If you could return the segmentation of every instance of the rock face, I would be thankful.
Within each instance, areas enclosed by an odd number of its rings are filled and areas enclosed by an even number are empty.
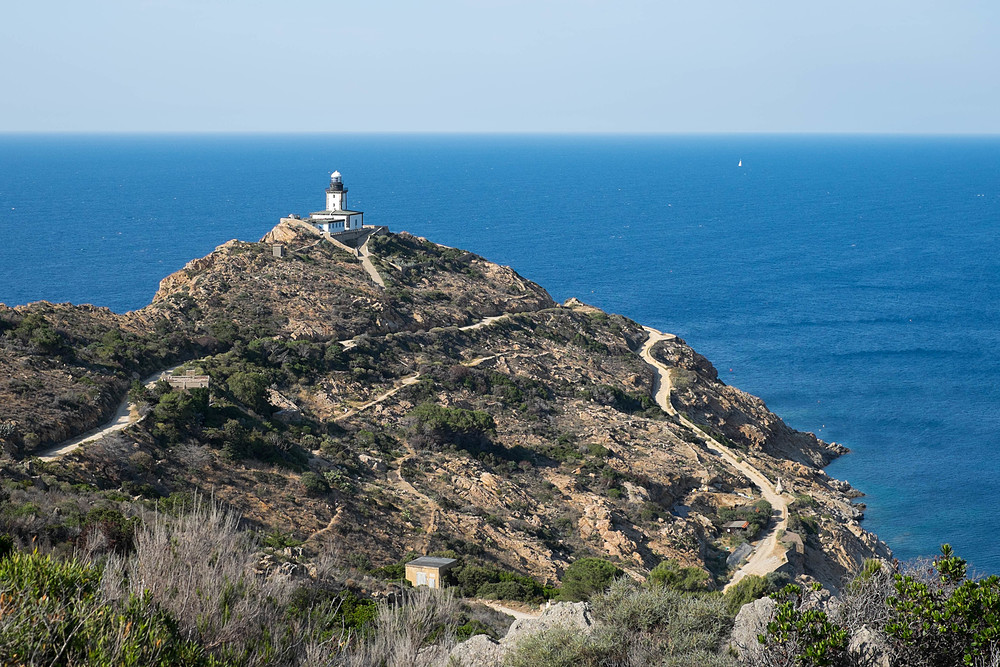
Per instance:
[[[862,665],[873,667],[890,667],[893,663],[885,637],[867,627],[863,627],[852,635],[848,647],[848,652]]]
[[[515,649],[526,637],[558,627],[563,627],[573,630],[575,634],[589,634],[593,629],[593,621],[588,604],[583,602],[555,604],[545,609],[539,617],[532,619],[518,619],[510,627],[506,635],[497,643],[485,635],[477,635],[455,646],[447,658],[436,667],[500,667],[506,654]]]
[[[777,603],[769,597],[764,597],[743,606],[737,615],[731,636],[731,645],[739,654],[744,664],[753,665],[762,664],[762,646],[758,640],[758,635],[765,634],[767,626],[773,619]]]
[[[677,409],[688,414],[696,423],[709,425],[736,444],[747,448],[812,466],[821,466],[847,451],[843,446],[821,441],[812,434],[793,430],[769,410],[761,399],[729,386],[719,380],[717,371],[707,359],[689,347],[680,338],[659,343],[654,352],[657,359],[675,368],[672,378],[673,387],[672,398]]]
[[[254,326],[291,338],[349,338],[363,333],[374,334],[471,323],[485,315],[529,311],[554,305],[546,291],[507,268],[495,265],[471,253],[446,248],[406,234],[393,234],[371,238],[369,244],[374,262],[388,289],[382,290],[374,284],[357,257],[327,242],[310,224],[286,219],[264,237],[268,242],[257,244],[229,241],[204,258],[192,260],[182,270],[164,278],[149,310],[181,311],[196,324],[211,322],[221,316],[241,327]],[[270,240],[285,243],[286,256],[277,259],[270,251]]]
[[[813,435],[791,429],[758,398],[723,383],[713,365],[678,338],[657,343],[653,351],[655,358],[672,368],[672,404],[707,432],[720,435],[738,448],[753,465],[771,479],[781,479],[783,491],[798,498],[791,507],[789,531],[800,534],[794,557],[785,569],[793,576],[808,574],[832,590],[837,590],[845,577],[869,557],[888,557],[890,552],[887,546],[859,525],[863,513],[851,504],[853,499],[863,495],[846,482],[829,478],[821,467],[848,450],[840,445],[824,442]]]

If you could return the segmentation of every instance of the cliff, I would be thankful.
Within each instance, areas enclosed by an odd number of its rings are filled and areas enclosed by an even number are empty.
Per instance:
[[[665,558],[703,569],[719,587],[733,574],[725,559],[744,538],[726,534],[722,523],[761,499],[761,487],[718,453],[723,446],[771,480],[781,479],[789,502],[786,571],[834,586],[865,558],[888,551],[860,526],[849,485],[829,479],[820,467],[844,450],[789,428],[758,399],[721,383],[712,365],[679,339],[662,341],[651,352],[670,371],[672,390],[667,412],[656,404],[657,371],[638,354],[649,336],[638,323],[573,301],[558,306],[540,286],[480,257],[402,233],[371,238],[367,250],[386,288],[376,286],[356,255],[328,242],[307,226],[285,220],[260,243],[229,242],[163,280],[151,305],[124,316],[82,306],[34,305],[0,313],[3,330],[0,369],[19,379],[0,386],[6,432],[8,449],[15,454],[91,428],[114,409],[132,378],[153,366],[165,367],[182,358],[213,377],[212,403],[185,407],[155,394],[144,399],[150,415],[117,437],[89,445],[54,464],[50,473],[68,483],[87,483],[98,489],[139,489],[133,500],[203,491],[240,510],[252,526],[302,542],[306,555],[351,554],[369,567],[393,564],[411,552],[445,552],[556,583],[569,562],[588,555],[610,558],[638,578]],[[55,347],[35,344],[22,322],[34,313],[64,342]],[[94,384],[93,395],[60,404],[51,393]],[[270,251],[277,240],[287,249],[281,258]]]

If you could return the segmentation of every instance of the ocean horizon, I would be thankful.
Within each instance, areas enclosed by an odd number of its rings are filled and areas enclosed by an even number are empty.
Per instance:
[[[285,215],[320,210],[330,171],[342,171],[351,207],[365,212],[365,221],[469,250],[512,268],[547,289],[557,301],[573,297],[681,337],[713,362],[725,382],[763,398],[789,425],[852,449],[826,469],[867,494],[866,528],[875,532],[903,559],[932,555],[947,541],[980,572],[1000,573],[1000,516],[993,511],[1000,467],[1000,361],[1000,136],[826,135],[716,135],[238,134],[0,134],[0,301],[10,306],[41,300],[92,304],[123,312],[147,305],[162,278],[230,239],[257,240]]]

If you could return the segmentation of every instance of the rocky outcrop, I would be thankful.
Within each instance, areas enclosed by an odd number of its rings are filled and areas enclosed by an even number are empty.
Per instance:
[[[877,632],[866,627],[862,627],[851,636],[848,646],[848,652],[859,664],[869,667],[891,667],[893,663],[892,657],[887,638]]]
[[[383,235],[369,240],[369,249],[379,274],[388,283],[385,290],[374,284],[356,256],[326,241],[311,225],[297,219],[284,219],[258,243],[227,242],[205,257],[190,262],[181,270],[163,279],[148,312],[205,327],[221,318],[240,327],[255,327],[263,334],[316,339],[346,339],[365,333],[374,334],[468,324],[490,315],[537,310],[555,305],[543,288],[522,278],[508,267],[499,266],[473,254],[444,248],[404,233]],[[270,248],[275,241],[285,245],[284,257],[275,257]]]
[[[737,615],[731,635],[730,645],[736,650],[744,664],[751,665],[763,664],[764,647],[758,640],[759,635],[766,634],[767,625],[773,620],[777,604],[771,597],[763,597],[743,606]]]
[[[545,609],[537,618],[515,620],[504,637],[498,643],[485,635],[477,635],[455,646],[446,659],[436,667],[498,667],[502,665],[504,656],[515,649],[526,638],[545,631],[560,627],[570,629],[576,634],[589,634],[593,629],[594,623],[588,603],[583,602],[571,603],[564,602],[554,604]]]
[[[847,451],[845,447],[820,440],[810,433],[804,433],[790,428],[776,415],[769,411],[761,399],[719,381],[717,370],[707,359],[693,350],[680,338],[659,342],[653,351],[655,358],[674,369],[671,378],[673,389],[671,397],[676,408],[687,415],[695,422],[716,430],[736,445],[819,468]]]

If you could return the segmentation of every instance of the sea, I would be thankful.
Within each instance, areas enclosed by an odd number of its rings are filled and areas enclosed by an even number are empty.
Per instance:
[[[723,381],[759,396],[790,425],[852,449],[826,469],[866,493],[866,527],[886,541],[901,560],[932,556],[947,542],[981,574],[1000,571],[1000,137],[954,137],[725,135],[713,136],[411,135],[324,134],[320,135],[0,135],[0,301],[10,306],[40,300],[94,304],[122,312],[148,304],[160,279],[229,239],[257,240],[285,215],[322,209],[330,171],[342,171],[351,207],[365,212],[365,220],[473,251],[541,283],[558,301],[573,297],[681,337],[715,364]]]

